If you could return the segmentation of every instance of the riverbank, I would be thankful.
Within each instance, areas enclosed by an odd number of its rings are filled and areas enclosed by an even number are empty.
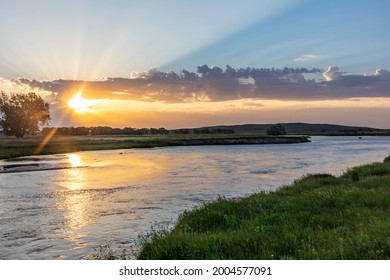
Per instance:
[[[390,259],[390,155],[383,162],[354,167],[338,178],[328,174],[309,175],[295,181],[291,186],[284,187],[273,193],[259,193],[240,199],[226,199],[222,198],[193,210],[184,212],[173,230],[168,232],[160,231],[152,232],[145,239],[142,250],[139,254],[138,259]]]
[[[0,140],[0,159],[8,159],[22,156],[54,154],[67,153],[80,151],[103,150],[141,148],[149,148],[171,146],[208,145],[227,145],[250,144],[286,144],[310,142],[307,136],[281,136],[277,137],[273,136],[257,135],[195,135],[188,136],[186,135],[158,135],[154,136],[55,136],[47,140],[43,137],[29,137],[18,139],[11,137],[2,137]]]

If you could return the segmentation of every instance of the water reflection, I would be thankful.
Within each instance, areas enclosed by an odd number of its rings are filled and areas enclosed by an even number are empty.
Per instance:
[[[63,199],[58,206],[65,212],[64,215],[66,227],[73,230],[79,229],[87,224],[89,220],[87,210],[88,212],[88,206],[91,202],[91,198],[88,194],[88,192],[70,191],[63,192]]]
[[[77,191],[84,188],[85,179],[83,169],[78,167],[80,167],[84,165],[81,158],[78,154],[68,154],[68,161],[71,167],[70,169],[63,170],[64,174],[63,173],[65,181],[61,184],[70,191],[61,191],[61,200],[59,201],[58,208],[64,211],[64,216],[66,228],[73,229],[78,229],[82,227],[87,224],[88,220],[86,217],[87,208],[89,203],[91,202],[88,193]],[[69,239],[71,240],[75,238],[70,236]]]
[[[73,168],[83,166],[83,164],[81,160],[81,157],[77,154],[69,154],[68,157],[68,161]]]
[[[68,189],[73,190],[82,189],[84,186],[84,172],[79,167],[83,166],[83,163],[80,156],[76,154],[69,154],[68,157],[68,161],[72,168],[66,170],[64,173],[66,180],[64,186]]]

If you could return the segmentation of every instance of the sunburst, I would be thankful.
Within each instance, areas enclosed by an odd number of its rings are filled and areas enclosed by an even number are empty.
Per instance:
[[[83,98],[81,92],[79,92],[68,102],[68,106],[76,112],[81,113],[87,112],[90,111],[91,107],[95,102],[94,101]]]

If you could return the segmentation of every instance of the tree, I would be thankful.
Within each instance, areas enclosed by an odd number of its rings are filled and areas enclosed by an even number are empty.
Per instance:
[[[26,94],[20,93],[7,94],[4,92],[0,92],[0,125],[3,129],[5,135],[14,136],[21,138],[27,135],[33,135],[38,132],[40,126],[47,125],[50,119],[49,104],[43,100],[40,96],[32,92]]]
[[[286,135],[286,131],[284,126],[281,124],[275,124],[277,125],[273,125],[269,127],[266,131],[268,135],[276,135],[274,136],[281,135]]]

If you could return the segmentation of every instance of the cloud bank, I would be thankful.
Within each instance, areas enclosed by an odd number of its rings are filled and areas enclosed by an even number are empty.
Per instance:
[[[150,102],[181,103],[209,101],[219,101],[236,100],[248,98],[255,99],[300,100],[317,100],[342,99],[358,97],[390,97],[390,72],[380,68],[373,73],[351,74],[343,72],[335,65],[325,70],[315,68],[311,69],[303,68],[290,68],[286,67],[282,69],[268,68],[235,68],[228,66],[224,69],[216,66],[211,67],[204,65],[198,67],[196,73],[184,70],[178,73],[172,72],[161,72],[154,68],[144,72],[133,72],[129,78],[115,78],[109,77],[104,79],[92,81],[64,80],[42,81],[20,78],[12,80],[14,84],[35,91],[45,91],[53,94],[58,101],[66,101],[77,92],[82,92],[84,98],[93,99],[131,100]],[[323,79],[306,79],[307,74],[316,74]]]

